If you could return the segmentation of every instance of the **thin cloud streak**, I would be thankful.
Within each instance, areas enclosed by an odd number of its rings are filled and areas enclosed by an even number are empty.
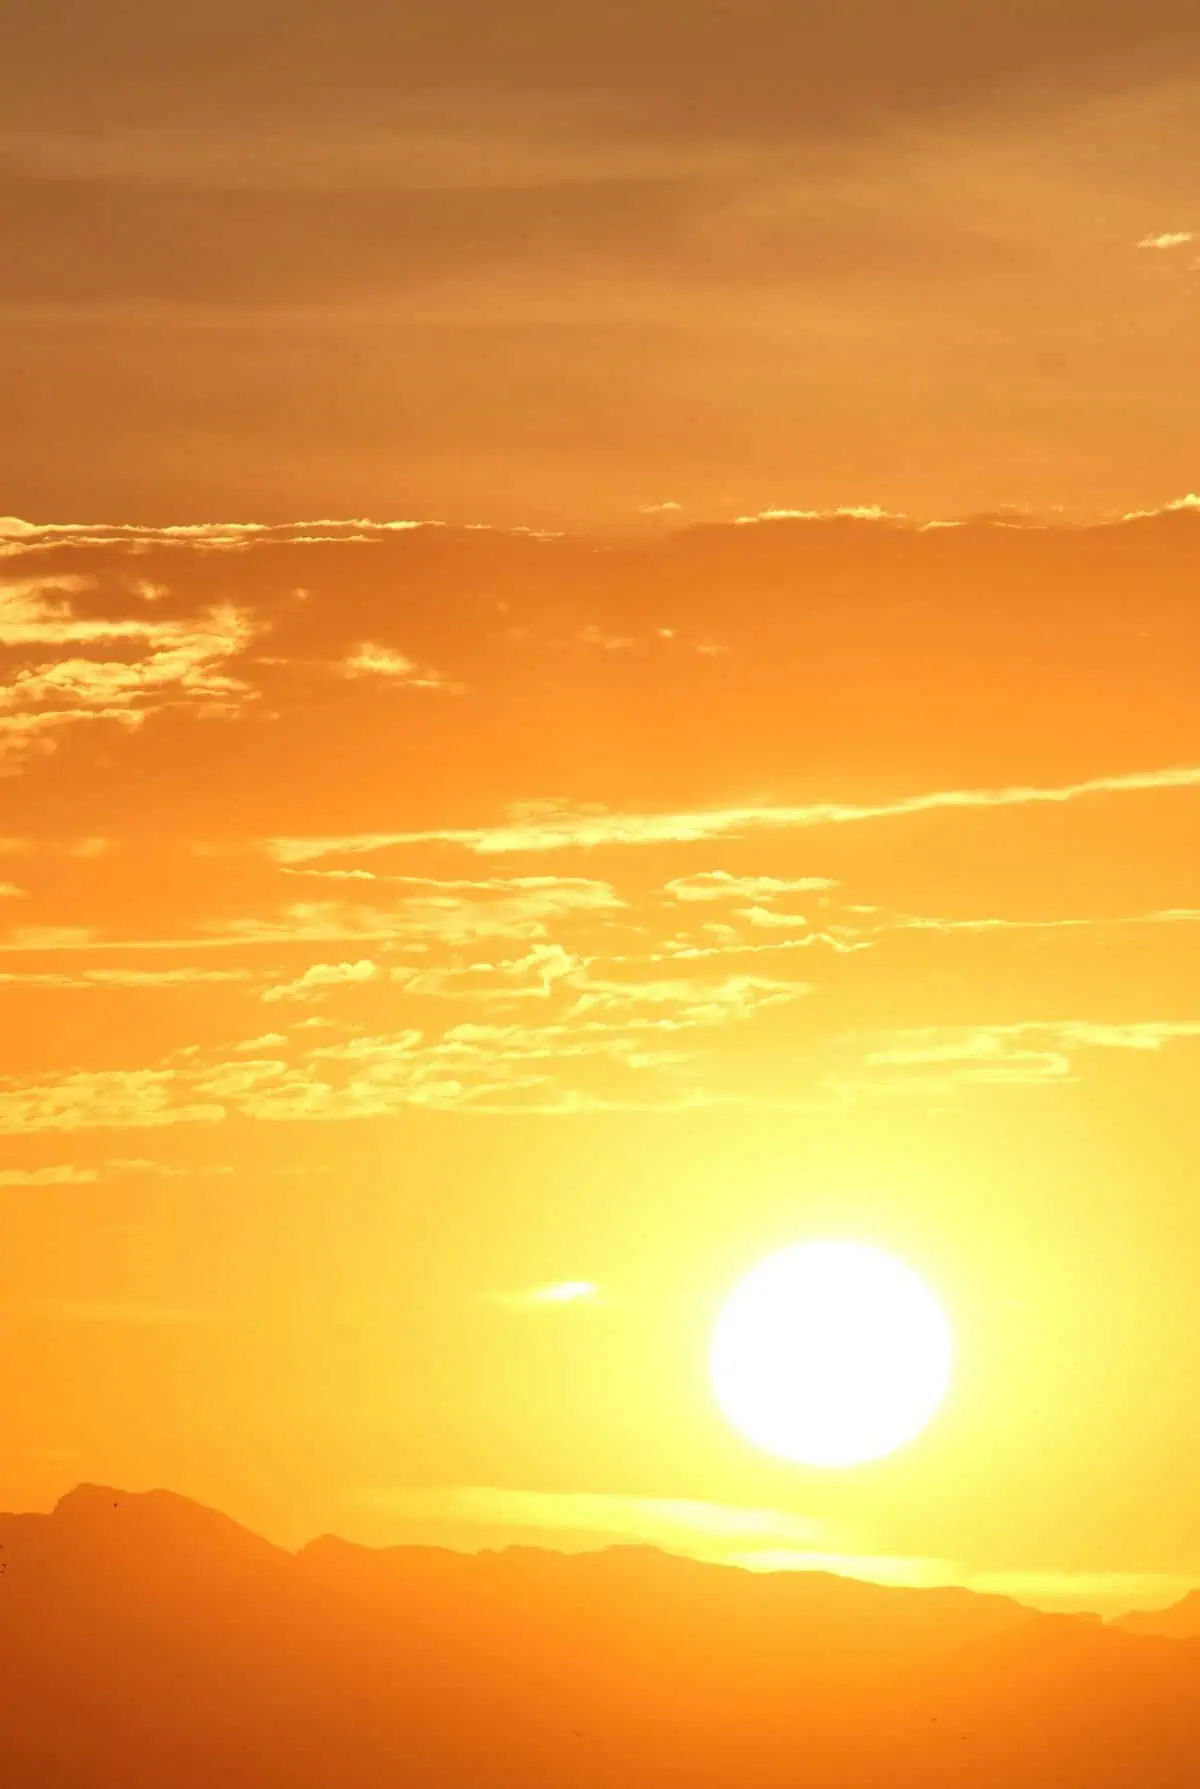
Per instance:
[[[81,1168],[69,1165],[53,1165],[32,1169],[0,1169],[0,1188],[37,1188],[82,1185],[95,1183],[99,1178],[99,1170]]]
[[[592,1281],[570,1280],[540,1286],[524,1292],[492,1294],[493,1301],[512,1310],[549,1311],[585,1302],[594,1304],[601,1301],[599,1289]]]
[[[1062,806],[1092,797],[1200,789],[1200,766],[1176,766],[1155,770],[1100,776],[1065,785],[1019,785],[942,790],[876,804],[818,803],[801,806],[751,806],[658,814],[565,812],[531,819],[517,818],[501,826],[303,837],[279,836],[266,840],[266,851],[277,862],[291,867],[335,856],[360,856],[398,847],[434,844],[452,844],[479,855],[546,852],[607,846],[694,843],[764,831],[804,830],[944,812],[981,811],[1043,805]]]

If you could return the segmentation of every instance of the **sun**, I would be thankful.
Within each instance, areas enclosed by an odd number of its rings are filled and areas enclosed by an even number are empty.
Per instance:
[[[875,1247],[848,1241],[821,1240],[786,1248],[765,1259],[736,1286],[720,1311],[712,1343],[712,1377],[718,1403],[731,1422],[752,1442],[782,1458],[817,1467],[846,1467],[881,1457],[908,1443],[927,1426],[944,1398],[952,1372],[953,1340],[949,1322],[934,1293],[910,1267]]]

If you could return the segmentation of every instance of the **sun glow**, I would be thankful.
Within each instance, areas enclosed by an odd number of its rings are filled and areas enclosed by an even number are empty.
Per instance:
[[[930,1422],[950,1385],[953,1345],[949,1322],[933,1293],[909,1267],[873,1247],[841,1240],[800,1244],[771,1255],[740,1282],[722,1307],[712,1342],[712,1375],[718,1403],[731,1422],[756,1445],[787,1459],[812,1466],[845,1467],[886,1455],[913,1439]]]

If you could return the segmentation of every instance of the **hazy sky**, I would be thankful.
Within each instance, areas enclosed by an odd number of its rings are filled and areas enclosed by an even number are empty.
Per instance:
[[[0,1507],[44,1504],[79,1479],[172,1486],[292,1541],[327,1527],[372,1540],[648,1540],[761,1566],[828,1558],[888,1580],[961,1582],[1111,1608],[1198,1583],[1195,1077],[1200,1045],[1197,344],[1200,297],[1200,14],[1193,0],[440,1],[326,0],[43,0],[0,24],[0,1362],[6,1393]],[[911,1450],[852,1474],[807,1473],[755,1454],[716,1414],[706,1364],[713,1313],[744,1268],[807,1234],[849,1234],[896,1251],[939,1289],[959,1337],[960,1369],[946,1414]]]
[[[4,508],[37,519],[196,520],[362,514],[538,526],[633,522],[643,507],[674,501],[690,520],[862,502],[940,517],[1018,505],[1090,516],[1161,504],[1193,488],[1197,292],[1200,19],[1192,0],[922,0],[546,3],[221,0],[201,8],[103,0],[41,0],[0,27],[0,374]]]
[[[44,1504],[78,1479],[173,1486],[291,1540],[328,1528],[374,1540],[648,1539],[761,1564],[823,1554],[914,1581],[946,1578],[1092,1602],[1161,1599],[1200,1570],[1196,1522],[1196,1070],[1200,1045],[1196,572],[1200,519],[1187,507],[1099,528],[996,524],[926,529],[879,519],[761,520],[614,545],[490,532],[316,524],[255,530],[4,525],[0,566],[0,1207],[0,1368],[6,1389],[0,1505]],[[770,1249],[812,1234],[846,1234],[895,1250],[939,1289],[959,1337],[959,1374],[946,1412],[917,1445],[875,1466],[832,1476],[775,1463],[740,1440],[715,1411],[707,1342],[719,1300]]]

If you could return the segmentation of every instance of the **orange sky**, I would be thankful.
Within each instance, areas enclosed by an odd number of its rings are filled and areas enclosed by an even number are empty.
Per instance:
[[[47,0],[4,27],[0,85],[0,1334],[6,1425],[0,1506],[44,1506],[78,1479],[173,1487],[291,1542],[328,1527],[361,1539],[647,1541],[763,1566],[827,1559],[887,1580],[970,1583],[1070,1606],[1163,1601],[1200,1575],[1195,1509],[1196,1066],[1200,1032],[1195,454],[1200,26],[1193,0],[975,0],[747,0],[747,5],[218,0],[202,9]],[[929,1434],[890,1461],[831,1477],[757,1455],[716,1415],[705,1361],[714,1310],[741,1272],[777,1245],[834,1232],[893,1248],[939,1289],[960,1340],[955,1392]]]
[[[697,0],[291,0],[215,0],[196,8],[147,0],[41,0],[6,21],[0,68],[0,379],[6,419],[0,461],[6,509],[44,519],[106,516],[152,521],[394,514],[507,525],[615,525],[666,501],[711,519],[770,507],[874,503],[925,516],[1015,505],[1093,515],[1158,504],[1194,486],[1198,24],[1193,0],[859,0],[751,0],[723,8]]]
[[[368,1539],[596,1541],[635,1537],[762,1565],[826,1555],[888,1578],[961,1581],[1108,1606],[1159,1599],[1200,1573],[1195,1524],[1195,1073],[1200,1032],[1195,711],[1197,516],[1185,507],[1101,527],[782,519],[616,543],[362,524],[180,531],[3,525],[0,930],[0,1355],[8,1427],[0,1503],[42,1505],[78,1479],[173,1486],[289,1540],[327,1528]],[[958,1332],[959,1372],[948,1408],[922,1441],[878,1465],[830,1475],[774,1462],[735,1437],[711,1401],[706,1352],[715,1307],[741,1272],[776,1245],[832,1232],[891,1247],[936,1285]],[[567,1280],[597,1289],[561,1303],[536,1294]]]

